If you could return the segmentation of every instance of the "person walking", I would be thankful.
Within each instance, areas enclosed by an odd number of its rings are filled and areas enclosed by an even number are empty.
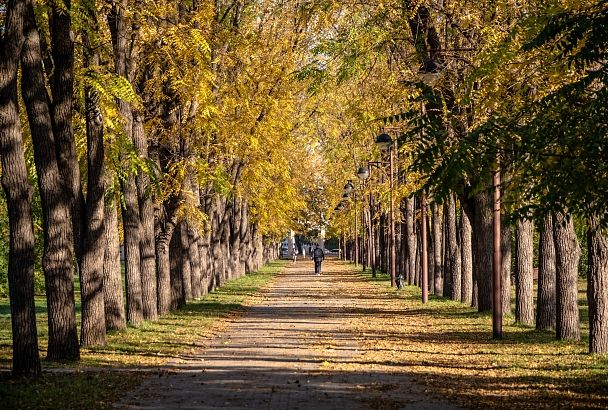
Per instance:
[[[315,268],[315,274],[320,276],[321,272],[321,266],[322,262],[324,259],[324,253],[323,249],[317,246],[316,246],[312,252],[312,259],[314,260]]]

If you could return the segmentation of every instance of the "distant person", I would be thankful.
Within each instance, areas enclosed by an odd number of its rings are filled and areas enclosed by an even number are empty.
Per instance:
[[[297,261],[297,257],[298,251],[296,245],[294,244],[292,251],[293,263],[296,263]]]
[[[320,276],[321,272],[321,266],[322,262],[324,259],[324,253],[323,249],[317,246],[316,246],[312,252],[312,259],[314,260],[315,266],[315,274]]]

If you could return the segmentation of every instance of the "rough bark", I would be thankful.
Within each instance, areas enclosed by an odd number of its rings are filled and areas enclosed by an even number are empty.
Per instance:
[[[180,245],[181,249],[180,253],[181,259],[181,273],[183,297],[186,302],[192,300],[192,288],[191,265],[190,257],[192,253],[190,247],[190,239],[188,233],[188,221],[186,219],[180,223],[179,233]]]
[[[553,230],[556,258],[556,338],[559,340],[579,340],[580,338],[577,278],[578,280],[578,266],[580,255],[580,250],[574,228],[572,217],[568,217],[562,213],[555,213],[554,218]]]
[[[512,255],[511,246],[512,228],[504,222],[504,218],[501,222],[501,275],[501,293],[502,311],[504,316],[510,315],[512,314],[511,301],[511,267]]]
[[[533,225],[531,220],[518,220],[516,227],[516,270],[515,274],[516,282],[516,309],[515,313],[516,321],[526,325],[533,325],[534,321],[533,279]]]
[[[195,299],[200,297],[203,293],[202,259],[201,254],[201,237],[198,229],[192,222],[188,226],[188,233],[190,244],[190,252],[192,283],[192,294]],[[199,187],[196,178],[192,178],[191,184],[194,200],[194,206],[198,209],[200,209],[200,200]]]
[[[544,218],[540,232],[539,249],[538,287],[537,294],[537,313],[536,328],[540,330],[547,329],[555,329],[556,321],[556,259],[553,234],[553,221],[551,213]]]
[[[492,264],[493,244],[492,239],[493,235],[492,224],[492,206],[491,197],[488,191],[482,191],[474,196],[475,210],[475,214],[473,228],[473,252],[474,276],[477,281],[477,289],[478,311],[483,312],[492,310]]]
[[[120,247],[118,229],[118,220],[117,201],[111,201],[105,204],[104,213],[104,226],[105,232],[103,280],[104,305],[106,330],[122,330],[126,328],[125,305],[124,306],[122,279],[120,255]]]
[[[79,264],[81,263],[84,225],[84,196],[81,188],[80,169],[78,161],[72,124],[74,85],[74,44],[70,12],[71,8],[71,0],[64,0],[62,8],[55,2],[51,2],[52,17],[50,21],[51,49],[53,60],[53,69],[50,84],[52,96],[52,107],[53,129],[57,150],[57,159],[68,201],[70,205],[75,255]]]
[[[461,301],[469,305],[472,303],[473,289],[473,269],[472,246],[472,229],[470,216],[466,209],[463,205],[460,217],[461,235],[461,264],[462,268],[461,277],[462,281],[461,282]]]
[[[168,221],[163,224],[163,227],[159,234],[157,234],[155,243],[156,245],[156,249],[158,281],[158,315],[166,315],[171,309],[171,281],[170,268],[171,264],[170,255],[170,247],[169,245],[174,235],[175,227],[175,221]]]
[[[98,103],[99,97],[96,91],[91,87],[86,87],[85,92],[87,146],[87,188],[84,229],[82,233],[83,242],[81,247],[81,295],[82,311],[81,346],[104,345],[106,341],[105,336],[105,321],[103,283],[103,272],[105,237],[104,222],[104,196],[105,192],[104,161],[103,122],[100,117]],[[87,56],[87,66],[94,67],[99,64],[99,57],[85,33],[84,38]]]
[[[444,282],[444,296],[450,296],[454,300],[460,301],[461,297],[461,266],[460,253],[458,241],[456,210],[456,203],[453,193],[449,199],[447,210],[447,247],[449,262],[448,280]]]
[[[587,294],[589,306],[589,353],[608,353],[608,237],[605,230],[599,227],[598,218],[590,218],[589,222],[588,239],[589,252],[588,257]]]
[[[27,111],[33,143],[35,161],[42,207],[44,231],[44,253],[42,262],[45,278],[48,312],[49,336],[47,359],[52,360],[76,360],[80,357],[76,325],[73,277],[74,272],[73,259],[73,244],[70,205],[65,193],[57,161],[56,148],[42,62],[39,36],[36,25],[33,8],[30,4],[27,11],[25,29],[25,40],[21,56],[22,76],[22,92]]]
[[[1,182],[7,201],[9,229],[9,250],[8,275],[13,354],[12,359],[12,371],[14,375],[36,376],[42,373],[38,350],[34,295],[34,236],[31,204],[32,196],[32,189],[29,182],[27,168],[24,157],[24,152],[19,115],[17,77],[20,53],[24,42],[23,27],[27,1],[12,0],[7,2],[3,37],[0,37],[0,158],[2,169]]]
[[[186,302],[184,295],[182,268],[182,258],[181,235],[179,234],[180,230],[178,229],[172,238],[169,246],[170,262],[170,275],[171,297],[170,310],[173,311],[178,309],[184,306]]]
[[[414,214],[415,200],[413,196],[406,198],[406,225],[407,247],[407,262],[408,266],[407,270],[408,274],[407,279],[408,285],[412,285],[415,281],[416,273],[415,267],[416,255],[416,236],[414,226]]]
[[[137,193],[139,205],[140,227],[140,263],[142,286],[142,293],[143,315],[145,319],[154,320],[158,317],[157,302],[157,292],[156,259],[154,237],[154,206],[149,189],[149,177],[145,172],[139,171],[136,177],[137,187]],[[144,159],[148,159],[148,144],[146,140],[142,115],[138,110],[132,110],[133,122],[132,126],[133,134],[133,141],[137,152],[140,158]]]
[[[434,248],[434,257],[435,261],[434,266],[434,294],[437,296],[443,296],[443,254],[442,231],[442,223],[443,205],[439,206],[434,202],[432,207],[433,217],[433,231],[435,247]],[[440,215],[439,208],[442,210]]]
[[[140,216],[136,178],[134,174],[130,173],[120,180],[124,199],[124,206],[122,213],[124,240],[125,270],[125,279],[127,306],[127,320],[134,325],[140,324],[143,320],[142,280],[140,258]],[[124,14],[126,7],[126,1],[122,0],[118,3],[113,3],[108,18],[114,51],[115,67],[115,73],[128,79],[127,59],[129,55],[127,25]],[[133,117],[130,105],[126,101],[118,100],[118,108],[123,120],[123,127],[128,140],[132,142],[133,136]],[[121,162],[127,162],[127,156],[121,153]]]

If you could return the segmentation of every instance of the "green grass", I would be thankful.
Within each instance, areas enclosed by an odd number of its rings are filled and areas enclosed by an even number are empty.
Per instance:
[[[289,261],[277,261],[268,264],[255,273],[228,282],[214,292],[188,304],[183,308],[153,322],[148,321],[137,327],[130,327],[125,331],[108,333],[106,346],[81,349],[81,359],[79,363],[60,364],[43,361],[43,369],[62,367],[80,369],[87,368],[85,372],[73,372],[57,374],[46,373],[38,380],[11,379],[7,374],[0,376],[0,396],[4,400],[0,407],[7,408],[107,408],[113,398],[119,397],[118,393],[136,385],[142,377],[141,373],[126,371],[117,372],[112,370],[118,368],[156,369],[172,359],[179,360],[180,355],[192,352],[200,348],[200,342],[222,328],[222,319],[242,312],[246,306],[255,300],[254,296],[282,270]],[[9,307],[7,299],[0,299],[0,368],[10,369],[12,349]],[[44,297],[36,297],[38,331],[41,356],[44,357],[47,343],[46,303]],[[79,309],[76,317],[80,320]]]
[[[95,409],[110,408],[112,403],[124,392],[135,387],[141,382],[143,375],[132,372],[79,372],[81,373],[59,374],[45,373],[42,377],[35,379],[12,378],[8,374],[0,375],[0,397],[2,397],[2,408],[11,409]]]

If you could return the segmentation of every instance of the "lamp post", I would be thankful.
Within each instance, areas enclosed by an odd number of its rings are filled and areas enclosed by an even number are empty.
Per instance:
[[[396,142],[388,134],[384,133],[377,136],[375,141],[380,150],[384,152],[389,151],[389,188],[390,198],[389,221],[390,226],[389,231],[390,242],[389,243],[389,267],[391,283],[391,286],[395,286],[396,274],[396,255],[394,209],[394,152],[396,148]]]

